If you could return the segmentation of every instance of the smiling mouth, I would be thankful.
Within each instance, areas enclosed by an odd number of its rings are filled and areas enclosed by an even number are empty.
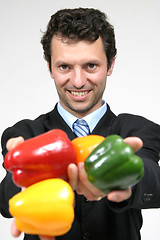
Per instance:
[[[83,91],[79,92],[75,91],[68,91],[74,96],[79,96],[77,97],[85,96],[88,92],[89,94],[90,90],[88,91]]]

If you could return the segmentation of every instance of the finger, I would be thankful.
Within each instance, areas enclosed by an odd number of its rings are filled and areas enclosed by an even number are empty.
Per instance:
[[[40,240],[55,240],[55,237],[45,236],[39,236]]]
[[[79,178],[80,180],[81,181],[85,183],[88,181],[88,177],[84,167],[84,162],[79,162],[78,167]]]
[[[84,196],[90,201],[99,199],[106,195],[97,188],[90,182],[89,182],[87,174],[84,167],[84,163],[82,162],[81,161],[78,165],[79,175],[79,183],[78,187],[80,192],[83,193]]]
[[[128,137],[124,139],[124,142],[132,147],[135,152],[139,150],[141,147],[142,149],[143,143],[143,142],[140,138],[136,137]]]
[[[78,188],[76,189],[78,194],[83,194],[87,199],[91,197],[89,196],[93,194],[90,192],[90,188],[88,186],[87,182],[88,178],[84,168],[84,164],[85,163],[81,162],[79,163],[78,164],[78,178],[79,176]]]
[[[21,233],[17,228],[15,221],[15,219],[14,219],[11,226],[11,233],[13,237],[19,237]]]
[[[119,190],[110,192],[107,197],[108,199],[109,200],[115,202],[121,202],[130,198],[132,193],[131,188],[131,187],[126,188],[128,189],[123,190]]]
[[[106,195],[100,191],[96,192],[98,191],[93,192],[95,191],[90,191],[90,189],[86,188],[86,186],[81,183],[80,184],[79,188],[80,189],[80,193],[79,192],[79,191],[78,189],[77,193],[80,194],[83,194],[86,198],[88,201],[98,201],[102,199],[104,197],[106,197]]]
[[[78,168],[79,180],[81,184],[81,185],[86,187],[86,189],[91,190],[89,191],[93,192],[93,194],[97,196],[97,195],[101,193],[101,191],[97,188],[88,180],[88,176],[86,171],[85,170],[84,166],[84,162],[81,162],[78,164]]]
[[[18,137],[12,138],[8,140],[6,146],[8,151],[9,151],[15,147],[19,144],[23,142],[24,142],[24,138],[20,136]]]
[[[77,190],[76,189],[78,185],[78,169],[76,165],[74,164],[69,164],[68,168],[67,169],[68,176],[69,180],[68,180],[73,190]]]

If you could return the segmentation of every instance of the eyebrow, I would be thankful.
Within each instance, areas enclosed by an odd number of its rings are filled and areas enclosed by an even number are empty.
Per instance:
[[[70,63],[64,60],[58,60],[55,64],[56,66],[65,65],[72,65],[75,63]],[[85,61],[82,65],[89,64],[89,63],[98,64],[101,62],[96,59],[89,59]]]
[[[55,63],[56,66],[63,65],[68,65],[70,64],[65,61],[60,60]]]

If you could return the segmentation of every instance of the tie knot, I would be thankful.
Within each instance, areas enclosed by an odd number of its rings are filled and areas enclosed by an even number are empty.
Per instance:
[[[84,119],[77,119],[73,124],[73,129],[75,133],[78,137],[86,136],[87,135],[90,133],[89,127],[87,123]]]
[[[79,125],[88,126],[87,122],[83,119],[77,119],[75,122],[76,125]]]

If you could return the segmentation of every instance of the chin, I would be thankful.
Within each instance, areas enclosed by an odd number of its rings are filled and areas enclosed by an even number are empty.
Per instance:
[[[92,107],[87,106],[89,107],[85,106],[87,107],[79,107],[77,103],[77,106],[72,107],[74,106],[70,107],[69,106],[70,111],[75,115],[78,114],[82,114],[83,116],[88,115],[91,111],[92,113]]]

